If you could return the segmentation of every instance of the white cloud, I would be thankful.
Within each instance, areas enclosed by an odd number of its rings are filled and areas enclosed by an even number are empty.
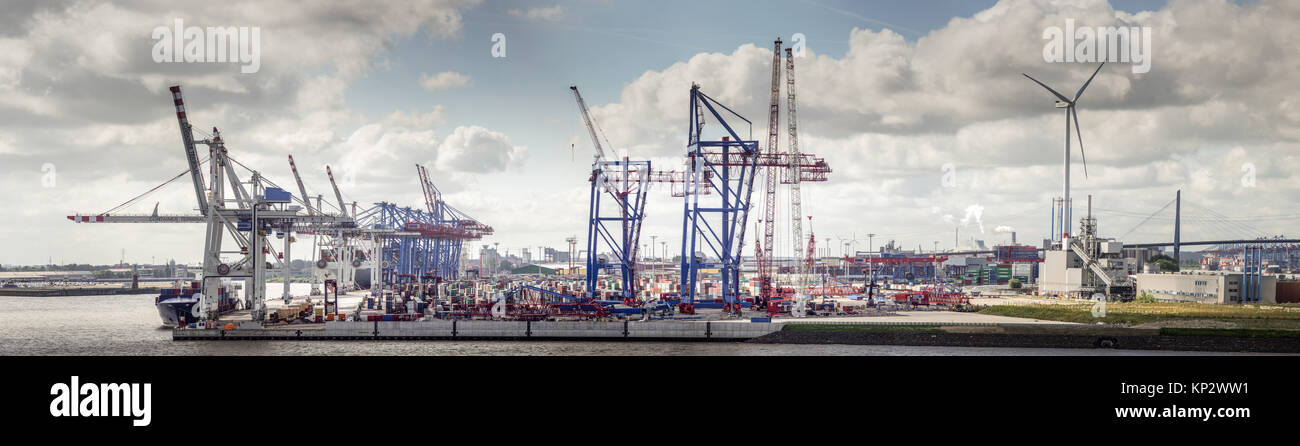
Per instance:
[[[396,40],[422,33],[436,39],[455,38],[461,33],[461,12],[478,1],[446,0],[388,3],[310,1],[293,8],[274,8],[257,1],[188,5],[179,9],[167,2],[141,1],[81,2],[58,7],[7,5],[30,14],[0,18],[6,26],[0,32],[0,174],[0,188],[9,196],[0,207],[0,231],[14,248],[31,254],[6,261],[24,263],[44,262],[47,254],[70,261],[101,263],[115,260],[118,247],[162,246],[156,254],[190,262],[200,257],[193,226],[146,227],[114,225],[110,227],[60,226],[31,230],[31,221],[54,223],[75,212],[100,212],[153,187],[186,168],[167,86],[178,83],[184,86],[190,120],[201,133],[220,127],[234,158],[286,186],[292,182],[284,154],[293,152],[310,195],[328,190],[323,165],[331,163],[337,175],[353,172],[357,186],[343,189],[346,200],[361,200],[373,197],[421,203],[413,167],[408,175],[380,175],[388,166],[432,161],[439,139],[431,127],[445,123],[442,107],[394,112],[375,123],[344,104],[344,93],[354,80],[379,67]],[[160,64],[152,61],[150,31],[181,18],[187,26],[259,26],[262,30],[262,68],[257,74],[242,75],[237,64]],[[162,212],[191,213],[194,203],[186,185],[172,183],[125,212],[149,212],[156,201]],[[41,188],[41,167],[46,162],[57,167],[57,188]]]
[[[507,11],[510,16],[532,21],[556,21],[564,18],[564,11],[560,5],[554,5],[556,6],[546,7],[531,8],[525,11],[518,9],[511,9]]]
[[[422,74],[419,80],[419,84],[425,89],[432,92],[449,89],[465,87],[470,84],[470,77],[463,74],[451,71],[439,73],[435,75]]]
[[[479,126],[459,126],[443,142],[438,149],[436,165],[439,170],[474,172],[490,172],[503,170],[517,165],[523,161],[527,151],[527,147],[511,145],[508,137],[501,133],[492,131]]]
[[[1123,64],[1108,64],[1079,102],[1079,117],[1087,154],[1088,176],[1084,177],[1076,139],[1073,146],[1072,195],[1079,213],[1089,193],[1102,208],[1155,211],[1181,187],[1193,192],[1202,207],[1266,215],[1258,201],[1242,201],[1239,194],[1280,195],[1297,202],[1296,188],[1276,181],[1293,175],[1288,172],[1260,173],[1256,189],[1239,187],[1242,163],[1274,167],[1300,152],[1300,96],[1293,87],[1295,65],[1278,42],[1300,41],[1300,4],[1265,0],[1244,5],[1212,0],[1174,2],[1159,11],[1132,14],[1115,10],[1105,1],[1004,0],[972,17],[960,17],[910,43],[891,30],[852,30],[844,56],[828,55],[811,40],[807,57],[796,59],[801,149],[825,157],[835,170],[829,183],[804,185],[804,190],[821,198],[804,200],[823,228],[869,227],[879,233],[909,234],[928,226],[936,233],[957,222],[1020,227],[1023,232],[1046,234],[1050,199],[1061,193],[1062,115],[1048,94],[1020,74],[1028,73],[1061,91],[1075,91],[1095,67],[1084,64],[1043,63],[1041,30],[1070,18],[1090,26],[1151,26],[1154,32],[1152,72],[1137,77]],[[593,106],[592,113],[612,141],[635,157],[681,156],[690,84],[700,83],[702,90],[754,121],[754,137],[764,142],[772,54],[768,47],[744,44],[729,52],[703,53],[662,69],[647,71],[624,87],[617,102]],[[958,188],[941,188],[941,167],[951,162],[957,169]],[[909,212],[899,208],[964,210],[965,218]],[[889,209],[852,219],[841,216],[865,209]],[[1115,218],[1102,231],[1137,223]],[[1134,237],[1165,236],[1139,230]],[[781,144],[787,143],[783,116]],[[1244,147],[1229,155],[1226,147]]]
[[[1072,184],[1078,216],[1089,193],[1098,209],[1156,210],[1182,188],[1186,214],[1196,205],[1234,216],[1282,213],[1300,198],[1300,105],[1292,43],[1300,40],[1300,2],[1261,0],[1239,4],[1215,0],[1174,1],[1161,10],[1132,14],[1114,10],[1104,1],[1005,0],[973,16],[952,18],[945,26],[909,41],[890,29],[857,29],[847,33],[847,51],[821,47],[815,35],[798,65],[801,148],[826,158],[835,170],[829,183],[804,184],[804,212],[815,216],[818,239],[867,232],[911,246],[951,240],[954,225],[1015,226],[1025,242],[1047,232],[1049,200],[1061,190],[1062,116],[1042,89],[1020,76],[1023,71],[1062,91],[1073,91],[1092,70],[1088,65],[1043,64],[1041,31],[1071,18],[1090,26],[1153,26],[1153,71],[1136,77],[1125,66],[1107,65],[1078,106],[1089,163],[1086,179],[1075,148]],[[183,261],[199,256],[190,228],[60,228],[56,238],[28,221],[50,222],[74,211],[99,212],[185,169],[166,86],[179,81],[185,86],[191,121],[203,131],[219,125],[237,159],[284,184],[289,172],[283,154],[293,152],[310,194],[327,191],[323,164],[358,175],[344,198],[422,203],[412,163],[433,165],[447,200],[498,227],[501,241],[542,239],[537,230],[567,234],[581,229],[586,183],[540,184],[509,206],[477,187],[475,173],[526,170],[527,149],[498,132],[462,123],[449,134],[433,131],[453,112],[434,105],[416,110],[395,110],[375,122],[347,105],[344,93],[358,78],[387,67],[394,42],[422,33],[434,39],[457,38],[463,29],[461,13],[475,1],[425,0],[414,4],[310,2],[296,8],[269,8],[259,2],[188,5],[183,15],[164,2],[145,0],[34,8],[14,5],[19,14],[0,16],[0,191],[6,192],[0,211],[0,232],[23,264],[44,260],[46,254],[80,260],[85,245],[109,252],[89,261],[115,261],[118,249],[104,241],[163,247]],[[754,137],[764,141],[771,56],[768,41],[705,52],[627,80],[617,102],[592,107],[592,114],[616,149],[670,168],[680,167],[690,83],[754,120]],[[263,64],[257,75],[239,75],[238,65],[156,64],[150,60],[148,31],[179,16],[190,26],[255,25],[263,27]],[[647,225],[664,239],[680,229],[680,201],[655,198]],[[193,194],[174,184],[151,197],[167,213],[192,208]],[[421,76],[437,90],[469,84],[469,75],[451,72]],[[510,12],[520,20],[561,20],[565,11],[558,6]],[[1102,215],[1103,235],[1119,235],[1141,220]],[[40,166],[47,161],[57,166],[59,188],[40,188]],[[1135,231],[1135,241],[1169,238],[1165,227]],[[1261,231],[1294,231],[1284,219],[1258,222]],[[577,165],[591,156],[585,134],[578,130]],[[546,227],[510,223],[521,212],[547,221]],[[1242,187],[1243,164],[1255,165],[1256,187]],[[956,187],[943,187],[944,164],[954,165]]]

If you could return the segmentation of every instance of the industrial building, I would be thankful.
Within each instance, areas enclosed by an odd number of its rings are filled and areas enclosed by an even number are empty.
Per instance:
[[[1126,300],[1134,296],[1135,291],[1128,273],[1133,269],[1128,258],[1124,258],[1124,243],[1111,239],[1101,238],[1096,235],[1096,220],[1092,215],[1091,195],[1088,197],[1088,215],[1081,220],[1081,235],[1073,238],[1065,232],[1054,249],[1046,250],[1042,267],[1039,271],[1038,289],[1040,294],[1076,298],[1089,298],[1096,294],[1102,294],[1109,299]]]
[[[1121,293],[1121,289],[1128,281],[1128,272],[1131,268],[1128,259],[1122,258],[1122,243],[1110,241],[1097,243],[1097,257],[1090,256],[1076,245],[1070,250],[1052,250],[1046,252],[1043,264],[1039,271],[1037,284],[1040,294],[1079,298],[1087,298],[1096,292],[1109,296],[1121,294],[1132,295],[1132,286],[1127,287],[1128,293]]]
[[[1149,294],[1158,300],[1169,301],[1232,304],[1247,302],[1251,303],[1268,304],[1300,302],[1300,280],[1293,276],[1267,275],[1259,275],[1258,299],[1252,301],[1249,291],[1245,285],[1247,281],[1244,273],[1215,271],[1191,271],[1174,273],[1146,273],[1137,275],[1138,292]]]

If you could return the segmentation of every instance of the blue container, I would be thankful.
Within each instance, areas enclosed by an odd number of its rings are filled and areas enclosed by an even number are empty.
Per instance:
[[[753,317],[749,319],[751,319],[751,323],[770,323],[772,318],[768,317]]]
[[[263,201],[277,203],[287,203],[292,201],[291,194],[288,192],[282,189],[271,187],[267,187],[264,191]]]
[[[383,321],[393,321],[393,315],[389,314],[385,314],[382,318]]]

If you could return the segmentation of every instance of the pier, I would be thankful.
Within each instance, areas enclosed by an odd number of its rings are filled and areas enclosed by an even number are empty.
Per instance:
[[[332,321],[321,324],[295,324],[266,327],[251,321],[241,321],[232,329],[176,329],[171,333],[174,341],[205,340],[215,341],[226,340],[553,340],[670,341],[741,341],[755,338],[782,330],[782,324],[742,321],[628,321],[606,322],[578,321],[522,321],[438,320],[434,321]]]

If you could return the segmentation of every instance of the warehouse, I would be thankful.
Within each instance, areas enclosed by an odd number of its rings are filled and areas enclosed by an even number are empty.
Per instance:
[[[1149,294],[1159,300],[1210,303],[1242,303],[1242,273],[1207,271],[1193,271],[1191,272],[1137,274],[1137,282],[1139,293]],[[1260,280],[1260,294],[1258,303],[1265,304],[1277,303],[1276,291],[1279,284],[1279,277],[1274,275],[1261,275]]]

